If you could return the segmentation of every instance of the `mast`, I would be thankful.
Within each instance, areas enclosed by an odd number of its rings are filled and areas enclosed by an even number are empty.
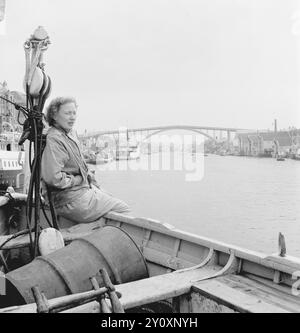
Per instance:
[[[274,119],[274,128],[275,144],[275,157],[278,157],[279,151],[278,146],[278,142],[277,127],[277,119]]]
[[[33,33],[30,38],[25,41],[24,45],[26,65],[25,68],[24,89],[26,94],[26,101],[28,113],[23,128],[23,133],[18,144],[23,144],[27,139],[29,142],[29,155],[27,160],[30,168],[31,174],[28,190],[28,196],[26,210],[27,226],[30,232],[31,254],[33,258],[37,256],[38,252],[38,240],[41,229],[40,224],[40,216],[41,200],[40,189],[41,167],[41,157],[45,142],[45,137],[43,134],[44,125],[43,120],[43,110],[45,102],[49,95],[51,90],[51,81],[49,76],[45,73],[44,69],[43,56],[48,47],[50,40],[47,33],[43,27],[39,26]],[[32,237],[31,231],[34,231],[34,240]],[[34,206],[34,214],[31,213]]]

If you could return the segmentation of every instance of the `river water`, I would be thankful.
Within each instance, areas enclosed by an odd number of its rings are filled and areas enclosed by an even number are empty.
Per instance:
[[[282,232],[286,238],[287,254],[300,257],[300,162],[288,159],[282,162],[269,158],[261,158],[209,155],[203,158],[204,174],[202,179],[197,181],[186,181],[186,170],[150,170],[134,170],[147,161],[159,158],[158,154],[142,155],[140,161],[114,161],[103,166],[90,166],[96,170],[96,177],[102,186],[114,195],[126,201],[132,207],[132,216],[152,218],[172,225],[179,229],[249,249],[269,254],[277,251],[278,233]],[[110,170],[122,166],[124,170]]]

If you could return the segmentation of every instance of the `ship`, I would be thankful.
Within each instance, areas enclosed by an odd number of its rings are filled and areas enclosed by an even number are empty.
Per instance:
[[[122,160],[136,160],[140,159],[140,155],[141,155],[139,146],[128,146],[130,147],[119,148],[116,152],[116,159],[117,161]]]
[[[84,155],[85,162],[88,164],[99,165],[109,163],[114,160],[113,155],[114,154],[110,151],[101,151],[96,153],[91,151],[90,152],[86,152]]]

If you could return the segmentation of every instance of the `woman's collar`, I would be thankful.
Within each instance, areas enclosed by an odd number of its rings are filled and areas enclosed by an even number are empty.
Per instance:
[[[72,130],[67,131],[63,128],[56,124],[54,125],[53,126],[53,127],[67,135],[71,134]]]

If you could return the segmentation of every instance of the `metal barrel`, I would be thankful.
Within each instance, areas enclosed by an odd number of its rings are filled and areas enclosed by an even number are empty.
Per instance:
[[[131,237],[125,232],[119,228],[112,226],[106,226],[85,237],[75,240],[69,245],[46,256],[41,256],[36,258],[30,263],[6,274],[6,295],[0,297],[0,306],[4,307],[34,302],[32,287],[38,286],[40,291],[49,299],[70,294],[92,290],[93,288],[90,278],[95,276],[100,286],[103,286],[103,281],[98,269],[105,268],[113,284],[119,284],[145,278],[149,276],[146,262],[140,250]]]

